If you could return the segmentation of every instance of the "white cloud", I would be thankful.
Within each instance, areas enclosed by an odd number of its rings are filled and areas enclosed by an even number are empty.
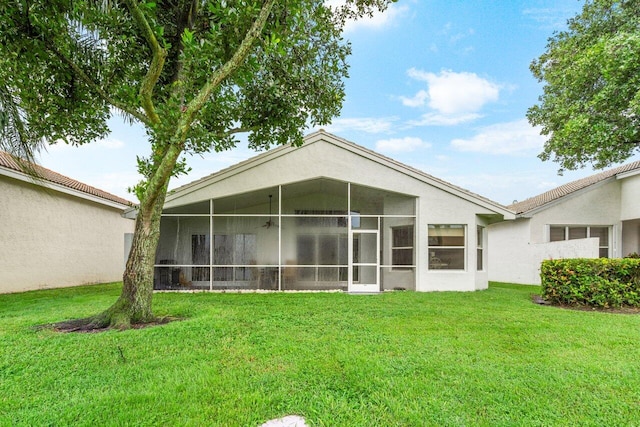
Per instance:
[[[407,137],[403,138],[395,138],[377,141],[376,146],[376,150],[382,152],[410,152],[420,148],[427,148],[431,147],[431,144],[422,140],[421,138],[413,137]]]
[[[455,139],[451,141],[451,146],[458,151],[508,155],[519,155],[534,154],[540,152],[544,144],[545,138],[541,135],[539,128],[530,126],[526,119],[505,123],[496,124],[479,129],[478,133],[470,139]]]
[[[454,115],[462,113],[477,112],[487,103],[497,101],[499,97],[500,86],[480,77],[476,73],[462,72],[458,73],[448,70],[442,70],[438,75],[412,68],[408,72],[409,77],[419,81],[425,81],[428,86],[427,92],[429,101],[427,106],[445,115]]]
[[[330,132],[337,133],[343,132],[349,130],[354,130],[369,133],[384,133],[390,131],[393,124],[397,119],[392,117],[386,118],[340,118],[336,119],[329,125],[322,127]]]
[[[402,104],[409,107],[420,107],[424,105],[429,96],[428,92],[424,90],[421,90],[413,96],[415,97],[409,98],[401,96]]]
[[[451,126],[475,120],[483,116],[479,114],[473,113],[450,115],[446,115],[434,113],[426,113],[418,120],[408,121],[409,126]]]
[[[407,5],[398,5],[397,3],[393,3],[383,12],[375,11],[371,17],[368,16],[362,17],[357,20],[348,20],[344,28],[345,33],[352,32],[362,29],[378,30],[395,24],[398,20],[404,16],[409,9]],[[325,5],[335,8],[344,5],[345,1],[343,0],[325,0]]]

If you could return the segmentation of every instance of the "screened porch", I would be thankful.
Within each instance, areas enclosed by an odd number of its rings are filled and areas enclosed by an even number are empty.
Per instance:
[[[324,178],[313,180],[289,184],[167,209],[163,212],[159,245],[156,256],[154,288],[158,290],[236,290],[240,289],[289,290],[334,290],[373,292],[390,289],[415,290],[415,237],[416,197]]]

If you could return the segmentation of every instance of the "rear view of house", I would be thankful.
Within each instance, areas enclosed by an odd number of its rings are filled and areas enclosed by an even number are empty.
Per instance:
[[[404,289],[422,291],[449,290],[468,291],[487,288],[488,284],[486,227],[495,222],[514,218],[513,213],[498,204],[323,131],[306,136],[304,145],[298,148],[285,146],[277,148],[180,188],[168,195],[162,217],[160,241],[156,258],[155,289],[197,289],[212,290],[237,289],[305,290],[336,289],[352,292],[377,292],[390,289]]]
[[[608,257],[619,258],[640,250],[640,162],[633,162],[564,185],[508,207],[517,214],[516,220],[492,225],[489,230],[489,246],[491,250],[489,257],[490,280],[495,281],[528,284],[540,284],[539,271],[543,259]]]
[[[33,166],[42,179],[36,180],[24,173],[15,158],[0,150],[0,293],[14,292],[53,287],[61,287],[121,280],[124,266],[125,235],[134,231],[134,221],[123,218],[122,213],[132,205],[129,201],[38,166]]]

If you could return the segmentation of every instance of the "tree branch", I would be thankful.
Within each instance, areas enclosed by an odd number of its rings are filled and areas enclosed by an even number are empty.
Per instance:
[[[127,105],[114,99],[92,79],[72,60],[60,52],[56,47],[49,43],[47,43],[48,48],[62,61],[68,65],[80,79],[96,92],[101,98],[111,105],[126,113],[131,115],[147,126],[150,124],[149,119],[138,111],[129,109]]]
[[[154,88],[160,77],[164,64],[168,52],[161,46],[144,14],[135,0],[126,0],[127,5],[137,25],[152,51],[153,57],[147,73],[142,82],[139,93],[140,99],[142,106],[150,120],[154,123],[160,123],[160,119],[156,111],[152,98]]]
[[[276,0],[266,0],[262,7],[260,13],[238,48],[231,58],[211,75],[210,79],[194,98],[189,102],[181,119],[179,129],[186,133],[195,116],[206,102],[213,91],[217,87],[242,64],[251,51],[252,46],[255,41],[260,35],[266,23],[272,8]]]
[[[276,0],[266,0],[258,16],[236,51],[230,59],[212,74],[209,80],[196,96],[188,104],[180,119],[178,126],[170,144],[156,170],[149,180],[143,203],[148,207],[153,205],[155,199],[167,185],[170,176],[177,160],[184,147],[188,131],[196,115],[207,101],[213,90],[217,87],[242,64],[251,51],[252,45],[260,35],[267,21],[272,8]],[[236,128],[235,133],[240,132],[241,128]]]

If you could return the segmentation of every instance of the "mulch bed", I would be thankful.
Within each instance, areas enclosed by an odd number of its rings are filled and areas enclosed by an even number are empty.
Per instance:
[[[628,307],[606,308],[601,307],[581,306],[577,306],[558,304],[553,304],[543,298],[539,295],[531,295],[532,302],[539,305],[546,305],[564,309],[580,311],[596,312],[600,312],[618,314],[640,314],[640,307]]]
[[[116,329],[111,327],[99,328],[91,327],[85,324],[79,324],[78,319],[49,324],[36,326],[36,329],[46,329],[62,333],[98,333]],[[185,319],[174,317],[166,316],[157,318],[153,321],[144,323],[132,323],[130,329],[140,329],[164,325],[176,321],[180,321]]]

